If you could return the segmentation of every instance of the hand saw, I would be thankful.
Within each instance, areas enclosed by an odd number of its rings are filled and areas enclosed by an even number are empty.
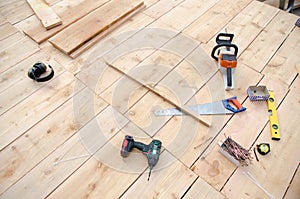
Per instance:
[[[188,106],[191,110],[201,115],[205,115],[226,114],[232,114],[244,111],[246,110],[246,108],[242,106],[235,96],[234,97],[228,98],[223,100],[210,103],[196,105]],[[185,115],[185,113],[181,112],[179,109],[175,108],[170,108],[172,109],[158,110],[154,111],[155,116],[178,116]],[[231,106],[234,105],[235,107]]]

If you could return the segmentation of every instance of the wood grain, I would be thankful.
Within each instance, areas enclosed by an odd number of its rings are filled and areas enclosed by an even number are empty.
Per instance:
[[[260,184],[276,198],[282,198],[289,183],[292,180],[294,173],[290,171],[296,171],[299,163],[299,157],[297,151],[300,151],[299,142],[299,136],[297,136],[295,132],[299,132],[300,129],[296,117],[294,117],[297,113],[297,106],[299,106],[299,101],[300,97],[299,92],[292,92],[296,89],[299,91],[299,86],[295,87],[288,93],[285,99],[279,107],[277,111],[279,118],[279,123],[280,127],[284,133],[280,142],[271,142],[269,124],[264,128],[261,135],[254,145],[264,142],[269,142],[271,145],[271,153],[266,156],[259,156],[260,161],[255,163],[248,171],[260,182]],[[229,197],[241,197],[245,194],[252,198],[266,196],[259,188],[245,177],[242,173],[242,168],[239,172],[235,172],[231,179],[225,186],[222,192]],[[300,85],[299,78],[293,84]],[[237,183],[236,178],[242,180]],[[275,161],[277,165],[273,165]],[[284,188],[281,186],[287,186]]]
[[[49,38],[57,33],[67,27],[74,22],[106,3],[109,0],[80,0],[76,1],[66,0],[62,0],[56,4],[52,7],[60,17],[63,22],[63,24],[54,28],[47,30],[42,26],[38,18],[34,15],[23,20],[16,25],[23,31],[31,38],[36,42],[40,44],[45,41]]]
[[[183,32],[190,35],[197,40],[205,43],[207,42],[221,29],[233,18],[245,8],[251,1],[251,0],[246,1],[244,0],[235,1],[233,2],[229,0],[220,0],[211,8],[205,13],[188,26]]]
[[[0,173],[1,179],[0,178],[1,188],[0,193],[2,193],[25,175],[38,164],[47,156],[54,151],[68,139],[71,137],[93,117],[93,114],[81,114],[79,120],[78,115],[74,115],[73,104],[73,99],[70,99],[46,118],[38,123],[24,134],[20,138],[4,149],[2,153],[0,154],[1,160],[7,162],[7,164],[2,164]],[[77,108],[84,112],[90,112],[89,106],[91,103],[89,95],[93,96],[95,105],[94,113],[97,114],[104,109],[107,105],[103,100],[92,93],[86,88],[80,92],[74,97],[78,98],[82,102]],[[12,171],[11,165],[15,165]]]
[[[0,144],[0,148],[2,149],[16,139],[30,128],[35,124],[54,110],[71,97],[73,96],[75,91],[73,90],[75,85],[74,77],[67,72],[65,72],[54,81],[50,82],[49,84],[38,91],[22,102],[15,106],[3,115],[0,116],[0,120],[3,125],[1,125],[0,130],[2,138]],[[82,89],[83,85],[79,83],[77,89]],[[28,81],[32,81],[29,78]]]
[[[240,61],[258,71],[262,71],[265,66],[280,46],[280,45],[288,35],[295,26],[288,21],[296,21],[297,17],[294,15],[285,15],[285,13],[281,11],[275,16],[272,20],[264,29],[261,33],[251,44],[247,49],[240,57]]]
[[[74,23],[69,27],[65,29],[48,40],[52,43],[52,44],[66,54],[70,54],[76,50],[84,44],[89,41],[94,37],[105,31],[107,31],[110,27],[115,25],[116,23],[124,18],[131,13],[143,6],[143,2],[139,0],[132,1],[128,2],[117,0],[113,0],[102,6],[86,16]]]
[[[62,24],[62,20],[60,18],[50,6],[43,0],[27,0],[27,2],[31,7],[37,16],[40,20],[43,26],[48,30]]]

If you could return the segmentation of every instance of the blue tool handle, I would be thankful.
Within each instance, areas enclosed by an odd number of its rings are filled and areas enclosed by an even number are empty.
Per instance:
[[[246,108],[241,105],[239,101],[238,101],[236,96],[234,96],[234,97],[222,100],[224,107],[230,111],[234,113],[236,113],[241,112],[246,110]],[[236,107],[231,106],[230,102],[235,106]]]

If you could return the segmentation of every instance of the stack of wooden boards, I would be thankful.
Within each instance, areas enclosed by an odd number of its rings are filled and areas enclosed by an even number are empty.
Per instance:
[[[125,21],[138,12],[144,7],[144,2],[141,0],[132,0],[128,1],[120,0],[93,0],[79,1],[75,3],[67,0],[63,0],[51,6],[51,7],[42,0],[27,0],[33,10],[35,11],[36,15],[27,19],[21,27],[26,34],[39,44],[47,40],[58,49],[74,58],[90,47],[120,25]],[[37,16],[41,22],[38,22]]]

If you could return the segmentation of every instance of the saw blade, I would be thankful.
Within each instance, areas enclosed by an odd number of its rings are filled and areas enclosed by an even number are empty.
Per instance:
[[[218,102],[209,103],[196,105],[188,106],[191,110],[201,115],[206,115],[225,114],[232,114],[234,113],[230,111],[225,108],[223,103],[222,101],[218,101]],[[186,115],[178,109],[176,108],[172,108],[170,109],[160,110],[154,111],[154,114],[157,116],[177,116]]]

